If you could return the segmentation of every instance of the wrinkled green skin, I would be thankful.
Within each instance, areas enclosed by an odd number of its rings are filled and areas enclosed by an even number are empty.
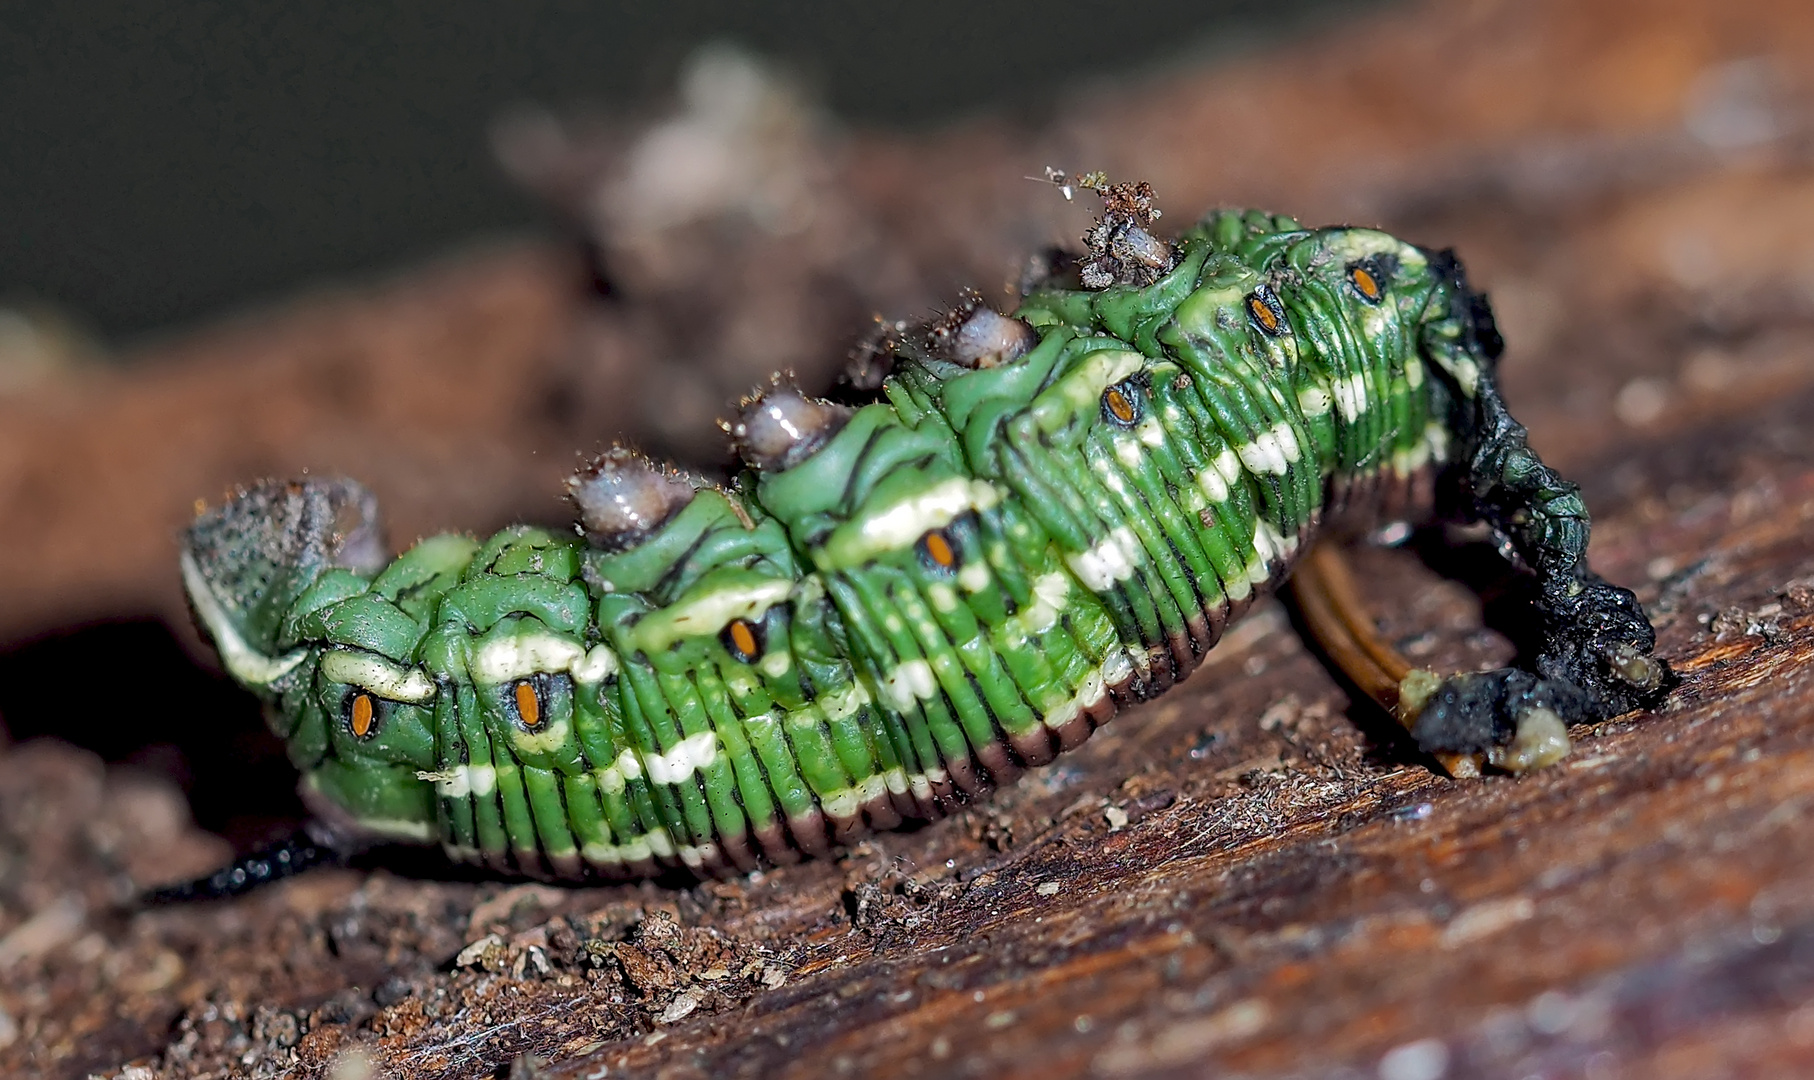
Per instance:
[[[441,844],[453,858],[539,876],[637,876],[681,866],[707,872],[794,859],[910,817],[927,818],[1077,744],[1121,707],[1161,691],[1191,670],[1233,616],[1278,582],[1314,531],[1427,517],[1446,496],[1475,517],[1502,503],[1504,544],[1559,600],[1617,592],[1585,571],[1587,517],[1576,493],[1536,461],[1492,391],[1492,366],[1453,263],[1373,230],[1304,230],[1288,218],[1222,211],[1180,238],[1178,266],[1150,287],[1031,294],[1017,313],[1041,335],[1031,352],[1001,367],[972,371],[923,354],[901,356],[881,395],[809,459],[780,472],[746,474],[732,490],[708,489],[638,546],[613,554],[537,528],[512,527],[482,543],[452,535],[427,539],[374,575],[334,566],[331,551],[272,553],[217,598],[253,653],[295,665],[243,681],[265,699],[316,810],[354,833]],[[204,576],[219,583],[244,529],[232,505],[198,522],[191,543]],[[331,677],[332,655],[383,658],[389,674],[365,688]],[[1611,636],[1649,650],[1649,624],[1616,595]],[[725,629],[734,616],[760,628],[760,655],[734,656]],[[1267,333],[1248,304],[1262,286],[1277,298],[1281,333]],[[1632,705],[1614,694],[1571,699],[1576,721]],[[376,721],[364,739],[353,735],[349,701],[373,692]],[[516,705],[519,681],[531,679],[541,716],[526,729]],[[1385,294],[1372,303],[1354,287],[1353,266],[1369,267]],[[948,569],[927,556],[925,534],[937,531],[958,558]],[[1125,425],[1104,400],[1112,387],[1138,414]],[[417,671],[410,702],[377,695]]]

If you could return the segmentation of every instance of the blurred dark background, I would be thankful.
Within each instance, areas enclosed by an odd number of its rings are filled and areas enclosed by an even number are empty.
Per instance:
[[[754,5],[718,0],[609,4],[532,0],[508,6],[457,0],[428,5],[195,2],[159,6],[92,0],[9,6],[0,19],[0,99],[6,115],[0,167],[0,301],[49,303],[115,344],[316,281],[408,262],[469,237],[532,225],[538,214],[530,199],[509,186],[489,155],[486,123],[502,110],[530,101],[557,107],[587,101],[629,107],[663,98],[686,54],[709,40],[728,40],[783,63],[847,122],[858,126],[930,127],[988,107],[1012,107],[1033,115],[1110,77],[1244,49],[1377,4],[1315,0],[1136,0],[1111,6],[1074,0],[978,5],[951,0],[869,5],[810,0]]]

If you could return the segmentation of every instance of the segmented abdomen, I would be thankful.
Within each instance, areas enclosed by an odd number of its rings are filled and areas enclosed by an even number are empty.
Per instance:
[[[434,783],[435,833],[456,858],[557,875],[649,873],[666,864],[709,870],[791,860],[910,816],[927,817],[1080,743],[1123,705],[1161,691],[1193,669],[1230,619],[1277,582],[1325,517],[1354,507],[1391,516],[1417,513],[1431,465],[1444,459],[1446,401],[1470,390],[1446,284],[1419,249],[1366,230],[1304,231],[1288,219],[1224,212],[1183,237],[1174,266],[1149,286],[1034,293],[1016,314],[1032,334],[988,363],[955,361],[930,348],[904,348],[878,400],[847,415],[822,410],[793,450],[727,491],[704,485],[663,495],[662,511],[602,547],[528,528],[503,533],[481,548],[439,537],[405,556],[353,601],[389,607],[421,629],[414,645],[381,650],[395,669],[361,675],[333,657],[372,647],[327,631],[309,702],[354,758],[416,713],[433,740],[419,775]],[[412,701],[384,695],[413,661],[434,686]],[[336,783],[303,753],[312,784]]]

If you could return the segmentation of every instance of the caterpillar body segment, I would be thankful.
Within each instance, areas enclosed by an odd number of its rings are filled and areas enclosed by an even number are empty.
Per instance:
[[[432,536],[380,568],[372,500],[349,480],[262,483],[195,521],[181,563],[194,609],[235,678],[265,699],[272,729],[286,739],[311,807],[333,835],[440,843],[454,859],[543,877],[641,876],[676,867],[709,874],[792,860],[912,818],[930,818],[1078,745],[1120,709],[1188,676],[1231,619],[1280,582],[1316,534],[1444,513],[1488,521],[1535,578],[1553,631],[1534,672],[1512,669],[1420,683],[1400,712],[1426,750],[1471,753],[1512,745],[1533,711],[1591,720],[1653,700],[1666,677],[1636,601],[1586,571],[1587,519],[1576,492],[1530,453],[1492,382],[1497,333],[1454,261],[1369,229],[1312,229],[1260,212],[1218,211],[1169,244],[1147,232],[1154,214],[1134,189],[1099,188],[1109,203],[1072,289],[1053,279],[1006,317],[971,299],[945,319],[886,348],[887,375],[864,405],[832,405],[779,385],[745,404],[730,430],[751,469],[728,489],[614,450],[576,474],[577,536],[518,526],[485,540]]]

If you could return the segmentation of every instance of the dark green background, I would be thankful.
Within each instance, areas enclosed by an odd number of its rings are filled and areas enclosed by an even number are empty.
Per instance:
[[[932,0],[911,5],[805,0],[763,6],[703,0],[607,5],[555,0],[479,3],[468,0],[396,5],[232,0],[156,5],[113,2],[10,3],[0,21],[0,297],[30,297],[64,307],[116,342],[318,279],[397,264],[471,237],[537,222],[538,209],[506,184],[488,155],[485,124],[512,103],[645,102],[667,91],[680,60],[701,42],[722,37],[782,60],[818,88],[839,115],[862,124],[925,126],[1002,101],[1037,116],[1065,94],[1106,76],[1242,48],[1360,5],[1329,0],[1143,0],[992,5]]]

